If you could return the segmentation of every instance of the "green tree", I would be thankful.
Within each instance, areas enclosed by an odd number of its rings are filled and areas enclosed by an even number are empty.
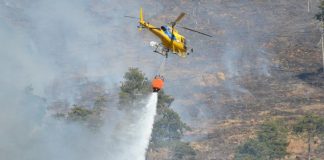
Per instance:
[[[145,97],[151,92],[150,83],[146,77],[145,79],[145,74],[142,72],[137,68],[129,68],[128,72],[125,73],[124,78],[125,81],[122,84],[120,88],[119,97],[119,102],[121,106],[134,106],[135,101]],[[126,108],[124,107],[120,107],[124,109]]]
[[[250,139],[238,148],[238,152],[236,154],[236,160],[255,160],[262,159],[262,156],[267,149],[264,143],[260,143],[258,140],[254,139]]]
[[[316,115],[312,114],[308,114],[303,117],[299,119],[297,123],[293,126],[293,129],[294,133],[298,134],[307,133],[308,141],[308,159],[310,160],[311,156],[310,157],[311,149],[311,137],[312,139],[315,135],[322,134],[324,133],[324,118],[322,118]]]
[[[188,144],[190,143],[180,142],[182,141],[177,141],[173,147],[173,152],[172,159],[176,160],[185,159],[194,159],[195,154],[196,156],[195,150]]]
[[[89,119],[90,116],[93,112],[90,110],[83,107],[77,106],[78,105],[73,105],[73,107],[69,113],[68,111],[68,120],[75,121],[83,121],[83,122]]]
[[[78,122],[84,125],[85,125],[91,129],[95,130],[101,127],[103,123],[103,119],[102,115],[103,109],[98,107],[94,107],[93,109],[87,109],[87,108],[75,105],[73,105],[73,107],[67,114],[66,119],[71,122]],[[58,113],[60,114],[56,115],[57,118],[63,118],[66,116],[62,113]]]
[[[319,21],[321,22],[321,45],[323,57],[323,68],[324,66],[324,1],[321,1],[321,2],[319,6],[320,11],[315,15],[315,18]],[[324,73],[324,68],[323,71]]]
[[[287,131],[280,121],[271,121],[267,122],[261,126],[259,131],[257,131],[257,138],[255,139],[251,139],[246,142],[240,146],[239,146],[237,151],[235,157],[236,160],[254,159],[278,159],[282,158],[287,154],[286,150],[287,144],[288,146],[287,139]]]
[[[287,133],[288,131],[281,121],[270,121],[272,122],[268,122],[261,126],[261,130],[258,133],[258,141],[265,144],[267,149],[265,153],[265,154],[269,156],[270,159],[275,159],[282,158],[287,154],[286,150],[287,144],[288,146],[287,137]]]
[[[316,19],[320,21],[324,21],[324,1],[322,1],[319,6],[320,11],[318,11],[320,12],[316,14],[315,17]]]
[[[161,118],[157,118],[156,122],[154,124],[152,136],[152,141],[157,144],[160,144],[166,141],[166,142],[176,140],[180,140],[180,139],[183,135],[184,130],[188,129],[189,128],[186,124],[182,122],[179,115],[171,109],[169,108],[163,108],[162,112],[161,110],[161,115],[158,116]]]
[[[158,99],[158,104],[157,106],[158,112],[159,114],[161,110],[162,113],[163,109],[163,108],[170,107],[172,103],[174,100],[174,98],[172,96],[165,94],[163,90],[161,90],[160,92],[159,90]]]

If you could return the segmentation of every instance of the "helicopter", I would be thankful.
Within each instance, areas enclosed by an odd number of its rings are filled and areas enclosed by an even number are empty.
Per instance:
[[[168,54],[170,51],[175,54],[183,58],[184,58],[188,55],[193,52],[193,48],[189,49],[188,48],[187,43],[185,37],[178,32],[175,28],[177,24],[186,14],[183,12],[177,17],[175,21],[168,23],[168,25],[164,25],[160,27],[156,27],[148,22],[145,21],[143,15],[143,10],[141,7],[140,10],[139,24],[138,28],[140,32],[143,29],[147,29],[151,32],[161,40],[161,43],[151,41],[149,45],[155,48],[154,52],[160,54],[165,57],[168,58]],[[211,35],[192,29],[191,29],[187,27],[181,26],[181,28],[197,33],[201,34],[205,36],[212,37]],[[137,18],[135,17],[129,16],[125,16],[125,17],[132,18]]]

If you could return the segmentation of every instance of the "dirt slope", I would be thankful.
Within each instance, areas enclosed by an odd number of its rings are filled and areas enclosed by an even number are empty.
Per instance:
[[[174,56],[170,57],[167,63],[167,85],[166,90],[174,96],[176,100],[173,106],[181,115],[184,120],[192,127],[193,131],[186,133],[184,140],[189,141],[198,152],[197,159],[233,159],[233,153],[236,147],[245,140],[255,136],[255,128],[264,121],[271,118],[282,118],[293,121],[298,117],[308,112],[314,112],[324,116],[324,75],[322,65],[322,57],[319,44],[320,40],[319,23],[313,19],[319,1],[311,1],[311,11],[307,13],[307,1],[301,0],[295,1],[291,0],[285,1],[276,0],[272,1],[263,1],[257,0],[245,1],[223,0],[202,0],[200,1],[160,1],[164,8],[162,12],[150,18],[150,22],[155,23],[162,21],[168,22],[175,18],[182,10],[188,14],[181,24],[215,35],[212,39],[180,30],[190,40],[190,44],[195,48],[195,53],[184,60]],[[324,158],[322,154],[317,154],[318,158]],[[292,142],[298,146],[300,142]],[[321,143],[319,149],[324,147]]]

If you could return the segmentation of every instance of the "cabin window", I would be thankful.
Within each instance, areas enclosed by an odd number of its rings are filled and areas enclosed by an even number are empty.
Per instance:
[[[176,40],[176,38],[172,33],[171,29],[167,26],[161,26],[161,30],[163,30],[163,31],[170,39],[175,40]]]
[[[166,30],[165,26],[161,26],[161,28],[163,31],[167,31]]]

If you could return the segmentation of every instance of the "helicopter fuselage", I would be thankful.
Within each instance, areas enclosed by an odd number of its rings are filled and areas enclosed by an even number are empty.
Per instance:
[[[172,28],[171,27],[166,25],[159,28],[155,27],[155,26],[148,23],[143,20],[144,21],[140,21],[140,23],[141,27],[146,28],[160,39],[163,46],[167,49],[180,56],[181,57],[186,57],[187,53],[187,49],[185,37],[179,34],[177,30],[175,28],[172,32]]]

